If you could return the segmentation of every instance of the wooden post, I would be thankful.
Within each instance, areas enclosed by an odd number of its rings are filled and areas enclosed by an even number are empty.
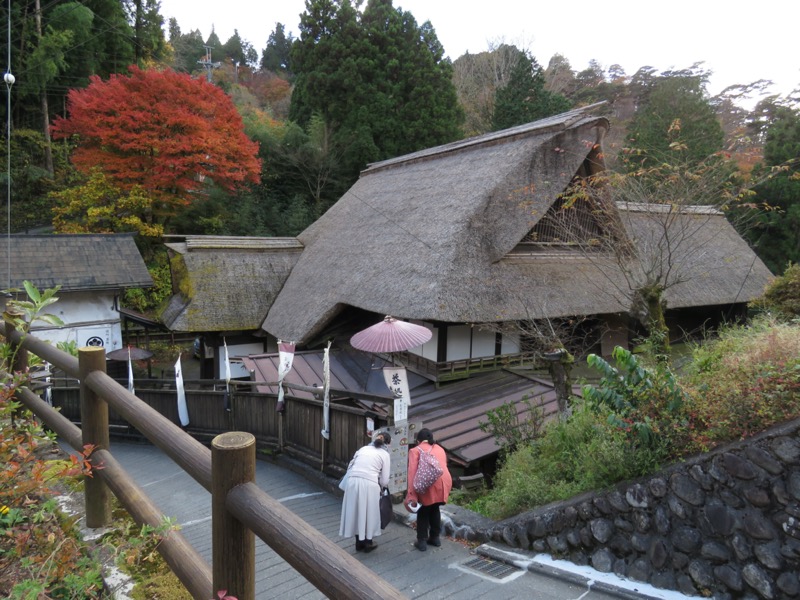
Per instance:
[[[229,491],[241,484],[255,481],[255,438],[252,434],[243,432],[229,432],[216,436],[212,441],[212,527],[213,591],[226,590],[228,594],[240,600],[255,600],[255,538],[254,533],[229,513],[226,507],[226,502]]]
[[[78,351],[80,387],[82,443],[85,445],[90,444],[100,449],[109,450],[109,410],[106,401],[89,388],[85,383],[88,375],[94,371],[106,372],[105,350],[101,347],[81,347]],[[104,527],[111,523],[111,509],[110,494],[106,484],[101,477],[88,477],[84,479],[85,493],[86,526],[90,528]],[[95,466],[94,460],[90,455],[90,462]]]

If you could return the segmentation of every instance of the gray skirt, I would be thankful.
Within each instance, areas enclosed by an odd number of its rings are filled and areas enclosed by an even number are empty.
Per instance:
[[[358,536],[360,540],[369,539],[381,535],[381,522],[379,506],[380,494],[380,487],[378,482],[358,477],[349,476],[342,506],[339,535],[343,537]]]

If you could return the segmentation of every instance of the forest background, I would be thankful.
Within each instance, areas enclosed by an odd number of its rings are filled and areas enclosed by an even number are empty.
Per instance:
[[[800,156],[800,90],[788,95],[766,95],[770,81],[741,82],[712,97],[707,90],[709,74],[700,63],[663,72],[646,65],[629,75],[617,64],[604,69],[595,60],[579,72],[559,53],[541,63],[528,48],[499,42],[478,53],[447,59],[431,22],[418,23],[412,14],[384,0],[352,4],[346,0],[307,0],[297,38],[278,22],[262,50],[235,34],[223,43],[213,31],[205,40],[198,30],[184,32],[174,18],[165,23],[157,0],[84,0],[80,2],[34,0],[0,8],[7,31],[0,32],[0,45],[9,49],[6,107],[1,107],[7,126],[1,152],[9,168],[2,175],[9,209],[0,221],[10,232],[135,232],[157,285],[153,294],[129,294],[126,303],[141,310],[153,309],[170,290],[160,239],[163,234],[295,236],[322,215],[354,182],[369,163],[528,122],[573,108],[605,102],[595,110],[609,117],[612,127],[605,143],[607,165],[620,170],[635,168],[635,161],[623,160],[636,147],[656,161],[675,150],[678,130],[682,160],[699,163],[713,156],[728,163],[735,176],[753,181],[752,206],[770,206],[743,232],[776,275],[800,259],[800,184],[796,159]]]

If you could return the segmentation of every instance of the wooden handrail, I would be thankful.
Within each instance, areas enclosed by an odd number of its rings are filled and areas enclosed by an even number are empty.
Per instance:
[[[210,493],[211,489],[211,451],[153,408],[143,402],[105,373],[94,371],[87,376],[85,384],[96,393],[106,399],[115,411],[158,447]]]
[[[399,600],[405,598],[399,590],[381,578],[338,545],[319,533],[304,521],[252,483],[244,483],[233,488],[227,496],[226,505],[227,509],[264,541],[268,543],[280,556],[305,576],[307,580],[333,600]]]
[[[147,525],[158,529],[163,523],[166,517],[107,450],[96,450],[93,455],[100,466],[93,475],[102,478],[138,525]],[[160,542],[157,549],[173,571],[194,598],[206,600],[211,597],[212,583],[212,570],[210,566],[179,531],[169,531]],[[32,392],[26,389],[20,389],[20,401],[30,410],[49,428],[74,449],[80,449],[82,445],[82,430],[76,426]]]
[[[258,536],[328,597],[342,600],[376,598],[388,600],[405,598],[400,591],[379,577],[341,548],[252,483],[241,483],[227,492],[224,499],[212,499],[212,505],[220,501],[233,516]],[[89,390],[103,400],[207,490],[213,491],[211,451],[161,414],[140,400],[101,370],[81,370],[77,359],[30,335],[24,335],[9,327],[3,327],[2,332],[7,338],[56,366],[72,377],[81,378],[81,390]],[[212,594],[212,584],[246,591],[238,600],[254,600],[250,585],[226,584],[213,578],[213,572],[177,532],[172,532],[158,548],[178,578],[196,599],[207,600]],[[155,527],[160,526],[163,517],[116,461],[107,449],[99,449],[95,458],[104,468],[97,471],[131,515]],[[26,406],[74,448],[82,447],[82,432],[29,390],[22,390]]]

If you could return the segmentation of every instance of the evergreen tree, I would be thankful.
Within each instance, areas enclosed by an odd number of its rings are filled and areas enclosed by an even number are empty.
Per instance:
[[[181,34],[179,28],[171,31],[170,42],[173,48],[172,67],[177,72],[188,73],[192,73],[201,68],[198,62],[205,58],[206,54],[205,43],[199,30],[194,30],[186,34]],[[174,37],[172,33],[178,34]]]
[[[263,51],[260,65],[262,70],[268,70],[285,76],[291,80],[292,78],[292,71],[290,65],[291,48],[294,41],[292,34],[286,35],[284,25],[280,23],[276,23],[275,29],[269,36],[266,47]]]
[[[221,48],[222,54],[224,59],[230,59],[240,67],[247,65],[255,66],[257,59],[257,54],[251,43],[241,38],[237,30],[234,30],[234,34]]]
[[[690,70],[677,72],[665,72],[660,75],[644,99],[644,105],[638,110],[631,123],[629,133],[633,146],[644,153],[639,164],[653,165],[669,154],[677,132],[684,147],[687,161],[698,163],[722,149],[724,134],[720,123],[705,91],[706,73]],[[631,161],[631,168],[638,168],[636,161]]]
[[[507,85],[496,91],[493,119],[493,130],[499,130],[541,119],[568,110],[570,106],[570,101],[560,94],[549,92],[545,89],[545,79],[543,70],[534,57],[524,52],[512,70],[510,79]]]
[[[761,215],[755,228],[747,233],[755,244],[757,253],[774,273],[781,274],[790,263],[800,263],[800,174],[800,111],[785,106],[780,108],[773,106],[774,118],[767,131],[764,149],[764,164],[756,173],[767,171],[780,165],[784,167],[756,188],[757,200],[771,208]]]
[[[209,47],[212,62],[219,62],[224,58],[222,49],[222,45],[221,41],[212,26],[212,30],[204,45]]]
[[[369,0],[362,16],[348,0],[306,0],[306,13],[301,14],[300,36],[293,46],[291,58],[296,80],[289,117],[305,128],[317,114],[330,129],[332,143],[342,150],[340,165],[351,183],[368,162],[384,159],[457,139],[462,116],[452,82],[452,64],[443,57],[443,50],[430,23],[418,26],[412,14],[393,7],[391,0]]]
[[[129,21],[132,27],[134,35],[133,39],[136,63],[141,66],[163,60],[167,54],[167,46],[163,30],[164,20],[159,11],[160,3],[156,0],[126,0],[127,9],[129,14]]]

